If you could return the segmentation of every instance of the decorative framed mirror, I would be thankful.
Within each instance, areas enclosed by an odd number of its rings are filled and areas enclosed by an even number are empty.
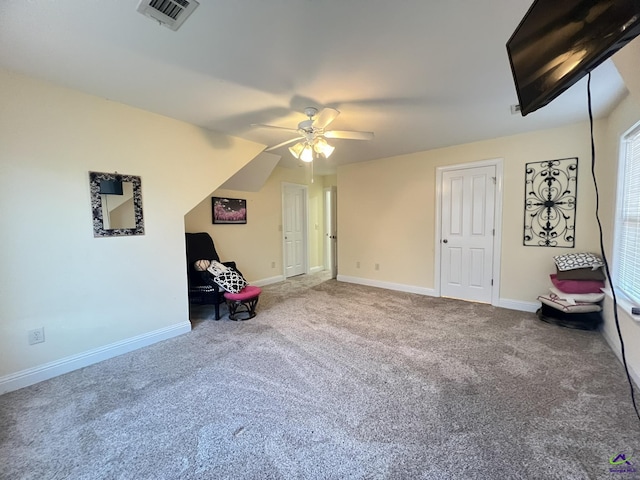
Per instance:
[[[144,235],[144,227],[141,188],[141,180],[139,176],[123,175],[118,173],[90,172],[89,175],[94,237],[132,236],[137,235]]]

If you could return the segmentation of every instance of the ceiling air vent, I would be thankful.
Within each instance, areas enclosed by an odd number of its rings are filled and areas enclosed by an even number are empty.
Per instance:
[[[199,3],[195,0],[141,0],[137,7],[137,11],[155,20],[174,31],[178,29],[194,10],[198,7]]]

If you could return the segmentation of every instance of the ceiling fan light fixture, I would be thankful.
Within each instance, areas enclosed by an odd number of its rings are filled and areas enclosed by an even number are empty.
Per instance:
[[[325,158],[329,158],[335,149],[336,148],[328,144],[324,138],[319,138],[316,142],[314,146],[314,150],[319,154],[323,155]]]
[[[297,159],[299,159],[301,154],[304,150],[305,144],[301,142],[299,142],[293,146],[289,148],[290,153]]]
[[[303,149],[299,157],[303,162],[305,162],[309,163],[313,161],[313,149],[311,145],[307,144],[306,144]]]
[[[335,139],[372,140],[374,132],[327,130],[327,126],[341,113],[337,110],[329,107],[323,109],[319,112],[316,107],[306,107],[305,112],[309,119],[299,123],[297,129],[282,127],[273,125],[251,124],[259,127],[296,132],[299,136],[264,149],[265,152],[273,151],[289,145],[288,149],[293,157],[308,163],[313,162],[314,158],[329,158],[336,148],[326,142],[326,138]],[[158,0],[144,0],[148,1],[160,1]]]

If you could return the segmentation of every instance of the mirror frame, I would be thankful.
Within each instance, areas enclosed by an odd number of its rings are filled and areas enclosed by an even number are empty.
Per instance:
[[[137,176],[114,173],[97,172],[89,171],[91,205],[93,220],[93,229],[94,237],[103,237],[126,236],[144,235],[144,225],[142,204],[141,183],[141,178]],[[135,215],[135,227],[126,229],[104,229],[102,205],[100,190],[100,180],[120,180],[124,182],[131,182],[133,187],[134,217]]]

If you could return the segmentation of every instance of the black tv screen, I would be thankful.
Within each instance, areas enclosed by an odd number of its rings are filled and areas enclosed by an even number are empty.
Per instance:
[[[640,33],[640,0],[535,0],[507,43],[507,49],[519,101],[521,114],[524,116],[546,105],[634,38]]]

